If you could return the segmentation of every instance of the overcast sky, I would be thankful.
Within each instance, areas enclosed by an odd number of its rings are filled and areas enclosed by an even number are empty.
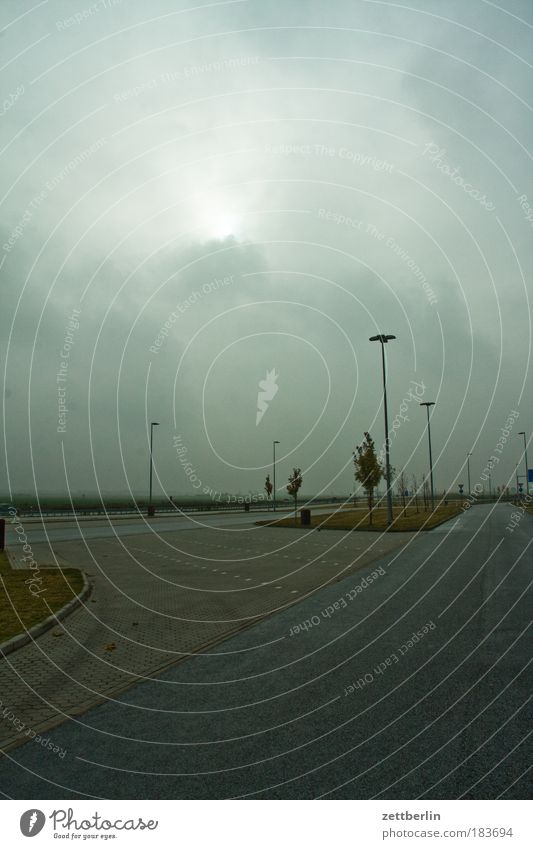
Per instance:
[[[277,439],[277,483],[284,483],[293,465],[302,468],[305,492],[347,493],[353,489],[352,451],[368,429],[380,448],[384,438],[380,345],[367,339],[380,331],[398,337],[387,346],[391,463],[419,477],[428,469],[426,414],[416,398],[435,402],[431,422],[437,490],[466,482],[465,454],[471,452],[472,487],[493,455],[498,457],[492,473],[493,487],[513,478],[517,460],[523,475],[521,430],[531,433],[531,308],[533,212],[532,76],[533,8],[529,0],[414,1],[408,5],[367,0],[275,2],[263,0],[212,3],[118,0],[32,2],[5,0],[0,5],[1,100],[0,319],[5,441],[0,470],[0,491],[141,492],[147,488],[149,421],[155,421],[155,492],[177,495],[261,490],[271,464],[273,439]],[[265,391],[264,415],[257,417],[258,393]],[[496,455],[502,427],[510,433]]]

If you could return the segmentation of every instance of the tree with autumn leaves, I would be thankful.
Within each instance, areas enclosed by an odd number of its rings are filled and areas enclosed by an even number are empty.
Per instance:
[[[270,504],[271,497],[272,495],[273,485],[270,479],[270,475],[267,474],[264,487],[265,490],[267,495],[267,499]]]
[[[362,444],[357,446],[353,453],[355,469],[355,478],[363,487],[367,496],[369,515],[369,524],[372,525],[372,512],[374,504],[374,490],[385,475],[383,467],[376,454],[374,442],[368,432],[364,432],[364,440]]]
[[[300,468],[294,467],[293,471],[288,480],[287,491],[294,499],[295,505],[295,516],[297,511],[297,498],[298,492],[301,487],[303,480]]]

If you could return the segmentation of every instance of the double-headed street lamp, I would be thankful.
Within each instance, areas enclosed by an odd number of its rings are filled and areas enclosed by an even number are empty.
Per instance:
[[[276,465],[275,448],[276,444],[280,444],[279,440],[274,440],[273,443],[273,511],[276,511]]]
[[[152,504],[152,492],[153,470],[153,429],[155,426],[159,426],[159,422],[150,422],[150,462],[149,485],[149,500],[148,515],[151,516],[154,512]]]
[[[433,474],[432,455],[431,435],[430,426],[430,421],[429,408],[435,404],[435,402],[421,402],[420,406],[425,406],[427,411],[427,423],[429,446],[430,479],[432,511],[435,509],[434,496]]]
[[[470,469],[470,463],[469,459],[471,455],[472,457],[472,452],[468,453],[467,454],[467,464],[468,484],[468,493],[470,496],[471,492],[471,488]]]
[[[526,495],[529,495],[529,489],[528,470],[527,449],[526,436],[525,432],[518,432],[518,435],[523,435],[524,444],[524,448],[525,470],[525,489]]]
[[[386,370],[385,363],[384,344],[397,338],[393,335],[380,334],[369,338],[369,341],[380,341],[382,349],[382,362],[383,382],[384,404],[385,428],[385,445],[386,467],[387,497],[387,524],[391,525],[393,521],[393,517],[390,466],[388,427],[387,397],[386,392]]]

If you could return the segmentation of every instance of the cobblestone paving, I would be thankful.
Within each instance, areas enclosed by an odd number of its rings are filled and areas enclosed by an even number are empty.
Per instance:
[[[341,579],[391,552],[391,560],[413,534],[381,534],[304,531],[245,526],[237,529],[200,529],[183,532],[152,533],[111,539],[52,543],[58,563],[81,567],[90,577],[94,590],[85,604],[58,626],[26,646],[0,660],[0,748],[5,751],[27,740],[28,728],[40,732],[109,698],[116,697],[134,682],[204,649],[245,627],[308,596],[322,586]],[[52,563],[50,549],[40,543],[33,548],[38,563]]]

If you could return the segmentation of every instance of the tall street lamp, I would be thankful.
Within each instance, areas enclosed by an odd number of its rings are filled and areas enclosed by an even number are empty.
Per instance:
[[[433,471],[432,458],[432,447],[431,440],[430,421],[429,408],[435,404],[435,402],[421,402],[420,406],[425,406],[427,411],[427,423],[429,446],[430,477],[431,494],[432,512],[435,509],[434,496]]]
[[[397,338],[393,335],[380,334],[369,338],[369,341],[378,341],[381,343],[382,353],[383,389],[384,397],[385,435],[386,476],[387,488],[387,524],[391,526],[393,519],[391,482],[389,449],[387,397],[386,392],[386,374],[384,344]]]
[[[518,432],[518,435],[523,435],[524,445],[525,471],[525,487],[526,495],[529,495],[528,467],[526,435],[525,432]]]
[[[281,444],[277,439],[273,443],[273,511],[276,511],[276,453],[275,455],[276,450],[275,448],[276,444]]]
[[[149,500],[148,515],[153,517],[154,513],[154,509],[152,503],[152,493],[153,471],[153,429],[155,426],[159,426],[159,422],[150,422],[150,463],[149,486]]]
[[[469,496],[471,493],[471,489],[470,468],[470,464],[469,459],[472,455],[471,451],[470,453],[467,453],[467,464],[468,484],[468,490]]]

